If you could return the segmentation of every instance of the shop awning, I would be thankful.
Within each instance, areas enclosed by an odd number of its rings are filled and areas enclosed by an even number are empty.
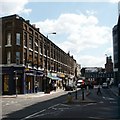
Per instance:
[[[37,71],[36,74],[38,76],[43,76],[43,72],[41,71]]]
[[[53,80],[58,80],[62,81],[62,79],[56,76],[47,75],[47,77]]]

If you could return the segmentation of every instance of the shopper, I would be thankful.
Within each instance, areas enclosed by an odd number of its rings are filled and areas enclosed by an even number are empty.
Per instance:
[[[98,86],[97,95],[101,94],[99,95],[103,94],[101,92],[100,85],[100,83]]]
[[[120,97],[120,83],[119,81],[118,88],[118,94]]]

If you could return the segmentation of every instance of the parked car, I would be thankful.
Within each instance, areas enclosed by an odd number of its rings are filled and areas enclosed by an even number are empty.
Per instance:
[[[108,85],[105,81],[102,85],[102,88],[108,88]]]

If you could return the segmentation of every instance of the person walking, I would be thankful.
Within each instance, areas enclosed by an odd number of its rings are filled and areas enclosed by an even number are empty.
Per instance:
[[[98,86],[97,95],[101,94],[99,95],[103,94],[101,92],[100,85],[100,83]]]
[[[120,97],[120,83],[119,81],[118,88],[118,94]]]

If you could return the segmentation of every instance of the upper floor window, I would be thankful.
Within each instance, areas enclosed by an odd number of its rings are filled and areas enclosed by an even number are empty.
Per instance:
[[[7,36],[7,45],[11,45],[11,41],[12,37],[11,33],[8,33]]]
[[[16,45],[20,45],[20,33],[16,33]]]
[[[28,33],[24,32],[24,46],[28,47],[27,46],[27,34]]]
[[[20,52],[16,52],[16,64],[20,64]]]
[[[29,48],[33,49],[33,37],[31,36],[29,36]]]
[[[12,22],[7,22],[5,26],[7,28],[11,28],[12,26]]]
[[[11,62],[11,55],[10,51],[8,52],[7,53],[7,64],[10,64]]]

